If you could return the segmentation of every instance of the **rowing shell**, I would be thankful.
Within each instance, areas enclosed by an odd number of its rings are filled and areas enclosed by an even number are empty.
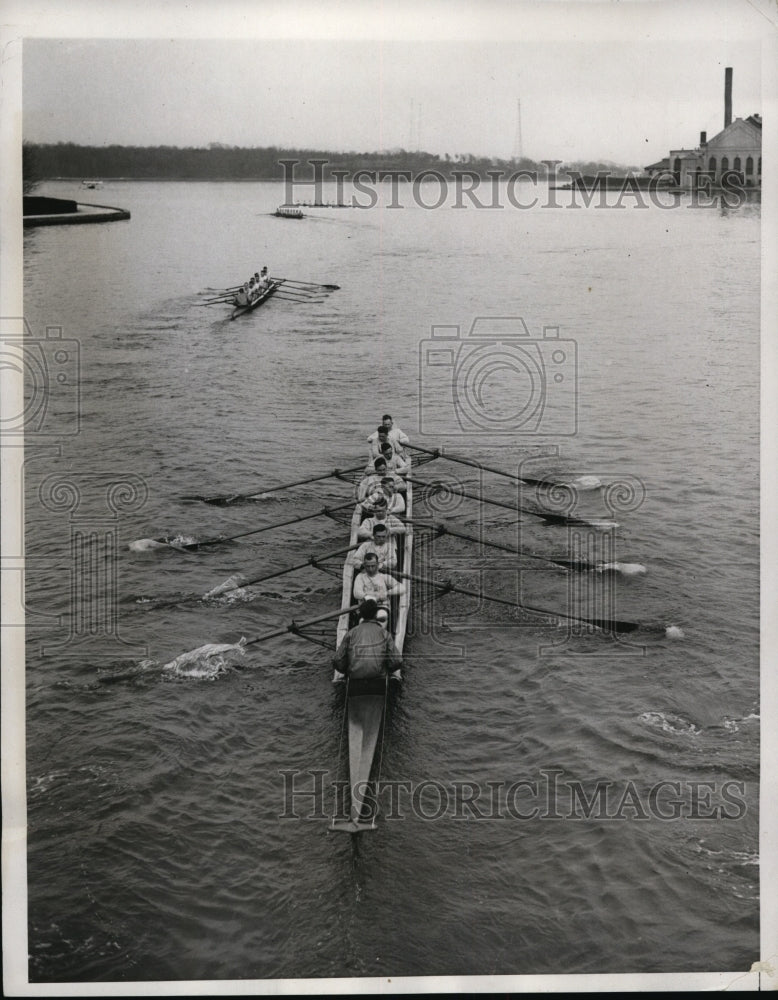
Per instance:
[[[382,693],[348,694],[346,707],[348,730],[349,760],[349,779],[351,798],[350,819],[346,820],[332,819],[331,830],[354,833],[376,829],[375,816],[363,818],[366,801],[366,795],[382,725],[387,694],[387,681],[376,679]],[[403,593],[392,600],[393,639],[398,652],[402,654],[410,609],[411,589],[409,580]],[[410,523],[412,512],[412,484],[407,482],[406,514],[409,524],[406,534],[397,537],[403,541],[398,553],[398,573],[411,574],[413,538]],[[343,573],[343,608],[354,605],[353,590],[355,567],[347,558]],[[357,504],[351,522],[350,546],[358,545],[357,533],[362,519],[361,504]],[[338,620],[337,637],[338,648],[349,630],[350,616],[344,615]]]
[[[280,280],[273,280],[267,288],[257,297],[245,306],[236,306],[231,315],[230,319],[233,320],[237,317],[252,311],[261,305],[276,292],[282,283]]]

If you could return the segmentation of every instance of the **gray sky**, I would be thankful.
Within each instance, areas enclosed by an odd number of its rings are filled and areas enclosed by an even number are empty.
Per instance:
[[[398,147],[509,157],[516,151],[517,101],[521,99],[522,150],[530,158],[603,159],[638,165],[657,160],[672,147],[695,144],[703,128],[711,136],[722,128],[724,66],[734,67],[734,116],[764,111],[761,87],[760,16],[746,0],[649,2],[506,3],[498,0],[405,3],[344,2],[312,8],[303,3],[235,2],[220,5],[192,3],[177,21],[157,21],[156,35],[176,25],[169,37],[134,37],[151,34],[146,5],[116,2],[109,17],[87,2],[84,17],[51,18],[27,33],[23,46],[24,138],[40,142],[201,145],[214,141],[237,145],[317,147],[334,150],[370,150]],[[245,37],[263,31],[277,37]],[[216,8],[225,14],[213,21]]]
[[[711,135],[723,127],[723,77],[726,64],[734,67],[734,111],[743,116],[761,109],[759,50],[745,42],[548,43],[344,41],[169,41],[143,40],[55,41],[31,40],[24,45],[24,131],[26,140],[90,143],[201,145],[216,141],[239,145],[311,146],[336,150],[372,150],[389,147],[424,148],[437,153],[476,153],[510,158],[516,148],[517,102],[521,99],[522,149],[531,157],[604,158],[633,163],[650,162],[674,146],[694,143],[703,127]]]

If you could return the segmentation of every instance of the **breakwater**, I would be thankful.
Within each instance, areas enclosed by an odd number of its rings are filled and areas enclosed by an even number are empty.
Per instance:
[[[73,200],[34,196],[24,196],[23,201],[23,224],[25,228],[40,226],[85,224],[110,222],[130,219],[130,211],[117,207],[77,202]]]

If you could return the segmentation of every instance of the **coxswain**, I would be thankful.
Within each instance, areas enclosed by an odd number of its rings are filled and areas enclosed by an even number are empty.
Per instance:
[[[388,674],[392,679],[401,680],[401,658],[392,638],[379,624],[376,618],[378,607],[374,599],[363,600],[359,610],[361,621],[347,633],[337,650],[333,661],[334,671],[333,682],[342,681],[348,674],[351,692],[353,682],[357,682],[354,693],[358,693],[359,687],[365,687],[371,682],[384,678]]]
[[[397,562],[396,544],[394,537],[390,536],[385,523],[376,523],[373,529],[372,537],[362,542],[356,550],[350,554],[349,559],[360,570],[367,554],[372,553],[377,556],[379,570],[384,571],[395,569]]]

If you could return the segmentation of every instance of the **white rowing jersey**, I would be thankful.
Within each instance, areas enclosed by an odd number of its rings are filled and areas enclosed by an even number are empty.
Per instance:
[[[383,495],[381,483],[383,476],[375,473],[364,477],[358,486],[358,500],[362,501],[369,497],[380,494]]]
[[[384,523],[390,536],[400,534],[405,534],[406,530],[405,526],[398,518],[393,515],[389,515],[382,520],[374,516],[369,516],[362,521],[358,529],[357,539],[371,539],[373,535],[373,529],[376,523]]]
[[[404,585],[391,576],[380,571],[371,576],[367,572],[363,571],[356,575],[354,582],[353,593],[355,600],[360,602],[367,598],[372,598],[381,606],[387,605],[390,596],[404,593]]]
[[[375,553],[378,558],[378,567],[380,571],[390,570],[396,567],[397,563],[396,545],[394,538],[390,536],[384,544],[378,546],[372,538],[365,541],[354,551],[351,561],[361,568],[367,553]]]
[[[396,451],[402,454],[404,451],[404,446],[409,443],[408,437],[398,426],[393,426],[390,430],[387,436],[388,441]],[[380,447],[378,431],[377,430],[368,436],[367,440],[370,447],[370,453],[372,458],[380,456]]]
[[[391,458],[386,461],[387,471],[387,475],[391,475],[397,480],[397,476],[404,476],[411,472],[410,462],[395,453]],[[370,460],[365,469],[365,474],[370,474],[375,472],[374,460]]]
[[[392,493],[391,497],[381,489],[377,489],[369,492],[362,502],[363,510],[371,513],[374,511],[376,502],[385,502],[387,506],[387,513],[396,515],[405,513],[406,507],[405,501],[402,495],[396,492]]]
[[[360,482],[358,489],[357,498],[361,501],[373,493],[382,493],[382,487],[381,480],[388,477],[392,478],[395,486],[395,490],[406,490],[406,483],[400,475],[392,471],[385,471],[379,474],[375,473],[374,467],[371,463],[367,468],[365,477]]]

